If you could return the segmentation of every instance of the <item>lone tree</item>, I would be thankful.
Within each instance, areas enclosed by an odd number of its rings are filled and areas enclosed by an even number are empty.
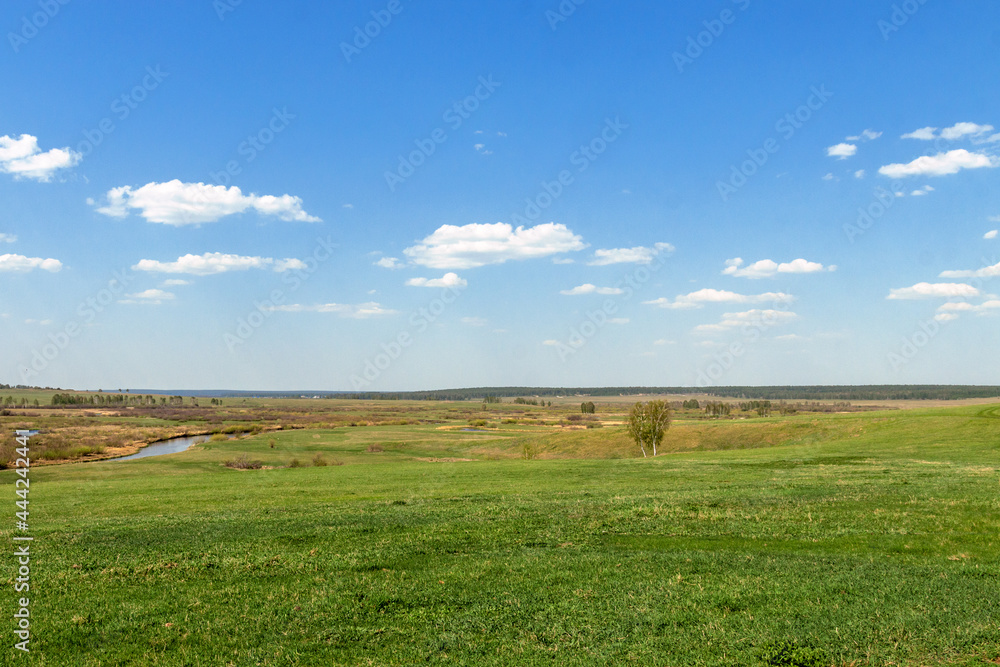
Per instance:
[[[638,402],[631,408],[627,423],[628,434],[640,447],[646,458],[646,446],[650,445],[654,458],[657,453],[657,447],[663,440],[670,425],[671,416],[669,405],[663,401],[657,400],[645,404]]]

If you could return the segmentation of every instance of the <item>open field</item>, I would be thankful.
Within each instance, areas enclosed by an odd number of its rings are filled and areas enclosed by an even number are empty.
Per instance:
[[[310,425],[202,445],[182,454],[132,461],[45,466],[32,470],[33,652],[23,663],[45,665],[402,665],[406,664],[907,665],[988,665],[1000,659],[1000,406],[717,420],[681,416],[668,433],[665,456],[642,460],[609,416],[603,429],[557,425],[569,416],[546,413],[551,424],[501,423],[514,417],[507,403],[482,432],[462,430],[481,405],[433,404],[442,423],[432,423],[428,407],[370,405],[373,424],[393,414],[394,425],[330,427],[332,412]],[[222,463],[242,457],[262,463],[261,470],[233,470]],[[0,472],[13,503],[13,471]]]

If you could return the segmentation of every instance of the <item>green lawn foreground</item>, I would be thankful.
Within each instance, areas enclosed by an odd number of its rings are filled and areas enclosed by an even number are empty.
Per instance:
[[[310,433],[268,434],[157,459],[35,468],[31,474],[33,642],[30,656],[4,647],[2,664],[61,665],[892,665],[987,665],[1000,660],[1000,408],[979,407],[829,416],[815,421],[834,435],[802,445],[672,454],[653,459],[420,461],[392,455],[364,465],[352,465],[364,440],[443,439],[419,427],[357,429],[342,442],[317,443]],[[309,460],[318,448],[348,465],[239,471],[220,466],[220,459],[237,453]],[[5,562],[5,599],[13,601],[14,559]],[[0,472],[13,515],[14,472]],[[467,444],[443,442],[439,455],[455,458]],[[2,634],[13,645],[13,619]],[[0,531],[9,545],[13,530]]]

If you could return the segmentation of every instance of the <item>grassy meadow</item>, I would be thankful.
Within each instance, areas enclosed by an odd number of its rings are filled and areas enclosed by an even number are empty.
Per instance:
[[[621,410],[598,404],[599,429],[570,419],[573,403],[544,409],[504,404],[487,415],[478,404],[381,404],[341,406],[324,400],[302,408],[317,419],[277,417],[273,429],[232,440],[217,439],[178,454],[126,462],[98,461],[34,467],[31,476],[33,642],[30,656],[3,655],[8,664],[101,665],[984,665],[1000,663],[1000,405],[987,405],[719,420],[679,413],[660,457],[643,459],[620,428]],[[233,469],[224,464],[239,459],[258,462],[259,469]],[[0,472],[13,506],[15,473]],[[10,600],[14,576],[9,562],[4,574]],[[245,410],[278,410],[272,405],[246,405]]]

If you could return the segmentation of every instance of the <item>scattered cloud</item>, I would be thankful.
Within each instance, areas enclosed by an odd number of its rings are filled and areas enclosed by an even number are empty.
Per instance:
[[[936,127],[925,127],[910,133],[902,135],[902,139],[914,139],[927,141],[931,141],[937,139],[942,139],[954,141],[966,137],[978,137],[994,130],[993,125],[980,125],[975,123],[965,122],[961,122],[950,127],[942,129],[939,134]]]
[[[936,189],[929,185],[926,185],[922,188],[918,189],[911,192],[911,196],[924,196],[931,192],[932,192]]]
[[[871,129],[867,129],[858,135],[846,137],[846,140],[851,142],[862,141],[871,141],[880,138],[883,134],[883,132],[877,132]]]
[[[404,250],[404,254],[418,265],[438,269],[466,269],[518,260],[535,259],[585,249],[586,245],[580,236],[572,233],[565,225],[553,223],[541,224],[531,228],[519,227],[515,229],[509,223],[482,224],[474,223],[462,226],[443,225],[432,234],[413,246]]]
[[[127,294],[125,299],[118,301],[122,304],[139,304],[158,305],[166,301],[176,299],[173,293],[159,289],[148,289],[144,291],[132,294]]]
[[[859,179],[863,179],[866,175],[866,171],[863,169],[854,172],[854,174],[855,178]]]
[[[705,304],[728,303],[739,303],[746,304],[772,302],[777,303],[788,303],[795,300],[793,296],[783,293],[767,293],[756,295],[745,295],[723,290],[704,289],[685,295],[679,295],[672,301],[665,298],[642,302],[647,305],[653,305],[668,309],[689,309],[702,308]]]
[[[486,148],[485,144],[481,143],[474,144],[474,149],[480,154],[485,156],[492,155],[493,151]]]
[[[817,273],[827,271],[836,271],[836,266],[825,267],[823,264],[809,261],[800,258],[786,263],[778,263],[769,259],[761,260],[744,267],[742,257],[726,260],[727,268],[722,271],[723,275],[756,279],[773,277],[778,274],[798,274]]]
[[[37,138],[27,134],[23,134],[16,138],[6,135],[0,137],[0,172],[11,174],[17,179],[26,178],[48,183],[57,171],[75,166],[83,159],[81,154],[69,148],[53,149],[43,152],[39,147]]]
[[[229,187],[199,183],[184,183],[177,179],[163,183],[153,182],[135,189],[130,186],[123,186],[109,190],[105,196],[106,204],[95,209],[100,213],[111,217],[125,218],[133,208],[149,222],[178,226],[214,222],[226,216],[242,213],[251,209],[256,210],[260,215],[273,216],[285,221],[320,222],[319,218],[310,215],[303,210],[301,198],[285,194],[280,196],[245,194],[236,186]],[[88,200],[89,205],[97,205],[93,200]]]
[[[788,311],[752,309],[748,311],[736,313],[725,313],[722,320],[716,324],[706,324],[695,327],[694,333],[717,333],[747,326],[763,329],[788,323],[799,317],[796,313]]]
[[[375,302],[354,305],[331,303],[327,304],[311,305],[296,304],[266,307],[265,310],[273,312],[304,313],[329,313],[336,314],[343,318],[352,319],[366,319],[397,314],[397,311],[387,309]]]
[[[955,174],[963,169],[992,168],[1000,166],[1000,162],[993,158],[981,153],[973,153],[963,149],[958,149],[943,153],[939,153],[934,156],[925,156],[918,158],[907,164],[892,164],[881,167],[878,173],[893,178],[903,178],[911,176],[941,176]]]
[[[376,266],[392,270],[405,268],[405,266],[398,258],[392,257],[383,257],[373,264]]]
[[[1000,233],[1000,230],[992,230],[983,235],[984,240],[992,240],[997,238]]]
[[[4,233],[0,233],[0,243],[14,243],[17,241],[17,237],[18,236]]]
[[[0,272],[16,272],[20,273],[27,272],[38,269],[54,273],[59,272],[63,266],[59,260],[50,258],[46,259],[40,258],[32,258],[17,254],[4,254],[0,256]]]
[[[1000,301],[994,298],[979,304],[974,305],[967,302],[952,302],[946,303],[938,308],[938,313],[934,319],[941,322],[952,321],[959,318],[960,314],[965,313],[973,313],[981,316],[996,313],[1000,313]]]
[[[191,281],[186,280],[182,279],[168,279],[163,282],[163,286],[167,287],[174,286],[183,286],[190,285]]]
[[[912,139],[930,141],[937,138],[936,132],[938,128],[934,127],[925,127],[906,134],[901,135],[901,139]]]
[[[554,258],[552,261],[553,264],[559,265],[563,265],[574,264],[575,260],[568,258]]]
[[[463,288],[467,286],[467,281],[461,278],[453,272],[449,272],[439,279],[413,278],[406,282],[406,286],[420,287],[443,288]]]
[[[674,246],[668,243],[659,242],[652,247],[639,246],[631,248],[607,249],[599,249],[595,251],[594,257],[588,264],[592,266],[602,266],[625,263],[648,264],[655,258],[663,253],[671,254],[675,250]]]
[[[857,145],[846,143],[841,143],[830,147],[827,150],[827,156],[832,157],[836,157],[842,160],[857,154]]]
[[[488,320],[478,317],[461,317],[461,322],[466,325],[476,327],[482,327],[488,324]]]
[[[894,300],[905,300],[935,298],[974,297],[980,295],[979,290],[969,285],[962,283],[938,283],[934,284],[923,282],[907,288],[892,289],[888,298]]]
[[[569,290],[563,290],[559,294],[570,296],[594,294],[607,295],[619,295],[624,294],[624,290],[619,288],[603,287],[598,287],[588,283],[573,288]]]
[[[837,180],[833,173],[828,173],[822,177],[822,180],[826,181],[830,181]]]
[[[940,278],[953,279],[976,278],[990,278],[1000,276],[1000,263],[994,265],[981,268],[977,270],[954,270],[942,272],[939,276]]]
[[[279,272],[306,268],[301,260],[293,259],[276,260],[272,258],[226,254],[216,252],[199,255],[187,254],[172,262],[163,262],[147,259],[143,259],[132,267],[133,270],[148,272],[197,275],[202,276],[254,269],[269,269]]]

